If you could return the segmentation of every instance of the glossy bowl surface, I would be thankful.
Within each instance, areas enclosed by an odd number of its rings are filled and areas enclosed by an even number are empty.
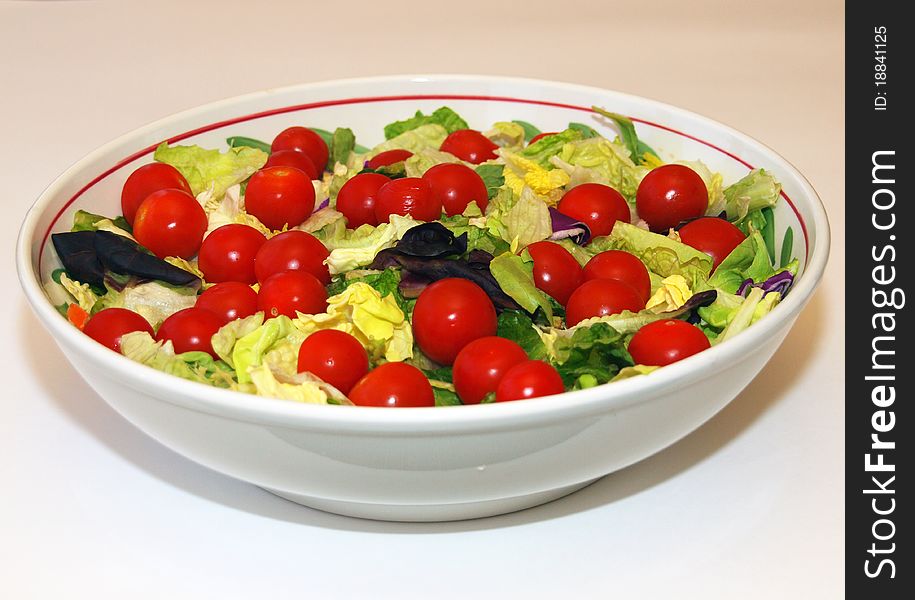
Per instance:
[[[805,178],[770,148],[711,119],[661,103],[612,91],[555,82],[482,76],[426,75],[341,80],[265,91],[213,103],[157,121],[106,144],[71,167],[43,192],[23,222],[17,247],[17,265],[23,290],[37,315],[79,373],[117,411],[153,438],[200,464],[267,489],[296,502],[338,513],[369,518],[412,521],[465,519],[510,512],[558,498],[663,449],[694,430],[732,400],[755,377],[777,349],[822,277],[829,251],[829,225],[822,204]],[[451,106],[472,125],[481,128],[500,120],[525,119],[545,131],[562,130],[570,121],[583,122],[612,137],[612,127],[588,110],[593,104],[633,117],[640,137],[667,159],[700,159],[732,183],[756,166],[771,170],[782,183],[784,199],[776,209],[777,241],[792,226],[801,274],[790,294],[769,315],[732,340],[647,376],[547,398],[512,403],[428,409],[387,409],[305,405],[216,389],[172,377],[110,352],[73,328],[52,306],[41,287],[58,263],[48,235],[67,230],[78,208],[101,214],[118,214],[120,190],[130,172],[151,159],[152,151],[161,141],[224,148],[226,136],[239,135],[268,140],[284,128],[296,124],[325,128],[350,127],[364,146],[381,142],[383,124],[443,105]]]

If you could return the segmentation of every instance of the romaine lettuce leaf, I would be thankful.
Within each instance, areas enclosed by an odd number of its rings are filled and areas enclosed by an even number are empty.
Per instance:
[[[567,129],[553,135],[545,136],[533,144],[526,147],[518,153],[521,157],[529,160],[544,168],[552,168],[550,158],[559,154],[567,143],[574,142],[582,139],[582,132],[572,129]]]
[[[521,249],[535,242],[547,239],[553,234],[552,223],[548,205],[533,193],[530,188],[525,187],[522,191],[518,200],[502,217],[502,222],[505,227],[505,240],[509,242],[515,250]]]
[[[291,318],[281,315],[266,321],[260,326],[237,340],[232,349],[231,362],[235,367],[239,384],[251,382],[249,372],[251,368],[261,365],[265,354],[279,343],[301,344],[305,336],[294,327]]]
[[[523,126],[514,122],[495,122],[491,129],[483,134],[494,143],[501,147],[520,149],[523,145],[525,141],[525,130]]]
[[[584,183],[593,182],[608,185],[621,193],[630,203],[634,203],[636,192],[641,181],[648,172],[648,167],[636,165],[630,157],[627,148],[601,137],[594,137],[566,144],[552,162],[570,176],[570,187]]]

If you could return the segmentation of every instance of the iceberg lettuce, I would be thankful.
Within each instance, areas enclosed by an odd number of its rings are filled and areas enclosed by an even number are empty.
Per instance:
[[[167,142],[163,142],[157,148],[154,154],[154,160],[174,166],[187,180],[195,196],[209,189],[215,198],[220,199],[227,189],[246,180],[266,163],[269,155],[258,149],[245,146],[230,148],[225,152],[214,149],[205,149],[198,146],[169,146]]]

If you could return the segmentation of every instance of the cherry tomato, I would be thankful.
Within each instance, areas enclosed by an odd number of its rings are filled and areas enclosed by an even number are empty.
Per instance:
[[[734,225],[724,219],[713,217],[703,217],[690,222],[683,226],[678,231],[682,242],[713,257],[713,270],[746,238],[742,231]]]
[[[561,377],[554,367],[540,360],[527,360],[516,365],[506,372],[499,383],[496,392],[496,402],[520,400],[563,393],[565,389]]]
[[[302,171],[312,180],[316,180],[320,178],[320,172],[306,153],[295,150],[281,150],[271,153],[263,168],[268,168],[278,166],[290,167],[297,168]]]
[[[134,228],[134,235],[137,241],[160,258],[173,256],[189,259],[198,252],[204,234],[207,228],[207,217],[202,207],[192,195],[177,189],[166,189],[152,193],[142,202],[135,215]]]
[[[379,167],[392,165],[404,161],[413,155],[413,153],[407,150],[401,149],[394,149],[379,153],[371,159],[367,161],[366,167],[373,169],[378,169]]]
[[[212,348],[211,338],[224,323],[220,317],[210,311],[196,307],[191,307],[177,312],[168,317],[160,326],[155,339],[161,341],[171,340],[176,354],[194,351],[200,351],[208,353],[215,359],[219,358]]]
[[[258,171],[252,176],[246,188],[245,201],[247,212],[255,216],[270,229],[279,230],[285,226],[294,227],[305,221],[313,212],[315,201],[315,192],[313,184],[306,174],[298,169],[290,167],[269,167]]]
[[[168,164],[156,162],[142,166],[133,172],[127,179],[121,192],[121,204],[123,217],[133,226],[136,212],[140,205],[151,193],[165,189],[179,189],[189,194],[193,192],[184,176],[174,167]]]
[[[642,298],[646,303],[651,295],[651,282],[649,273],[643,262],[635,256],[627,252],[618,250],[609,250],[598,254],[591,258],[583,269],[583,277],[585,281],[597,279],[608,279],[617,280],[630,285]]]
[[[420,348],[429,358],[443,365],[452,364],[460,350],[475,339],[496,335],[497,320],[494,306],[488,295],[477,285],[469,280],[457,278],[445,278],[431,284],[421,292],[414,307],[413,318],[414,335]]]
[[[596,279],[585,282],[573,292],[566,307],[566,324],[570,327],[588,318],[612,315],[628,310],[632,312],[637,312],[645,308],[645,302],[637,291],[629,285],[620,281],[608,279]]]
[[[690,168],[683,165],[669,164],[654,169],[645,176],[638,188],[636,198],[636,206],[640,218],[647,222],[653,231],[664,232],[684,221],[702,216],[708,208],[708,191],[702,178]]]
[[[391,362],[380,365],[359,380],[351,390],[348,396],[354,405],[381,407],[430,407],[435,406],[434,394],[430,383],[423,373],[414,366],[400,362]]]
[[[541,139],[548,136],[557,134],[559,132],[542,132],[533,137],[528,143],[528,146],[532,145]]]
[[[638,364],[656,366],[664,366],[681,360],[711,347],[707,337],[698,327],[681,320],[668,319],[656,321],[648,324],[639,329],[632,337],[628,349],[634,361]]]
[[[565,306],[573,292],[578,288],[582,281],[582,268],[574,257],[564,248],[558,244],[550,241],[540,241],[528,246],[527,250],[533,260],[533,272],[535,284],[538,288],[548,294],[561,304]]]
[[[319,135],[310,129],[299,126],[294,126],[286,129],[276,136],[271,145],[271,153],[286,150],[293,150],[304,152],[311,160],[314,165],[321,173],[328,161],[329,151],[327,145]]]
[[[215,283],[231,281],[253,284],[257,279],[255,275],[255,256],[267,240],[261,232],[245,224],[226,224],[212,231],[203,241],[198,254],[198,265],[207,282]]]
[[[450,216],[462,214],[470,202],[475,202],[481,211],[485,211],[488,204],[488,194],[486,186],[479,174],[465,165],[458,163],[443,163],[432,167],[423,174],[422,178],[428,181],[437,200],[443,205],[445,213]]]
[[[272,275],[261,284],[257,299],[258,309],[264,311],[267,319],[281,315],[295,319],[297,312],[308,314],[317,314],[325,312],[327,307],[327,295],[324,287],[319,280],[309,273],[304,271],[287,271]]]
[[[298,357],[298,372],[309,372],[338,389],[348,395],[352,388],[369,370],[368,355],[361,343],[353,336],[343,331],[329,329],[315,332],[308,336],[300,347]]]
[[[374,212],[378,223],[388,222],[391,214],[409,215],[415,219],[423,221],[432,221],[440,218],[442,210],[441,202],[434,195],[431,186],[425,179],[406,177],[392,180],[381,187],[376,194]]]
[[[392,180],[379,173],[361,173],[348,180],[340,189],[336,201],[336,209],[345,216],[349,228],[354,229],[365,224],[375,226],[379,224],[375,214],[375,207],[377,194],[381,187]]]
[[[589,228],[593,237],[609,235],[617,221],[630,222],[631,216],[630,209],[623,196],[616,190],[611,187],[597,183],[584,183],[573,188],[562,197],[556,209],[562,213],[586,224]]]
[[[108,308],[100,311],[89,318],[82,331],[91,338],[116,352],[120,352],[120,339],[124,334],[136,331],[146,331],[150,336],[154,336],[154,331],[146,319],[134,311],[122,308]]]
[[[478,131],[469,129],[455,131],[448,135],[441,145],[440,150],[447,152],[465,161],[475,164],[479,164],[488,160],[497,158],[495,151],[499,147]]]
[[[225,324],[240,318],[244,318],[257,312],[257,293],[247,284],[235,281],[228,281],[223,283],[219,283],[205,290],[197,299],[195,306],[215,314]]]
[[[329,257],[329,252],[319,240],[309,233],[297,230],[279,233],[263,244],[257,253],[254,263],[254,268],[257,281],[262,283],[271,276],[277,273],[288,271],[304,271],[316,277],[322,284],[326,285],[330,283],[330,276],[328,268],[323,262]]]
[[[456,392],[464,404],[478,404],[489,394],[495,392],[501,379],[510,368],[528,360],[526,353],[516,342],[500,337],[492,336],[477,339],[466,345],[458,354],[454,362],[453,379]]]

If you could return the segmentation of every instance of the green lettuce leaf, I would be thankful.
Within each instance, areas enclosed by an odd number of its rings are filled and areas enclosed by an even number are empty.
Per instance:
[[[187,180],[195,196],[210,188],[215,199],[221,198],[227,189],[246,180],[266,163],[268,155],[259,149],[243,146],[231,148],[224,152],[214,149],[205,149],[198,146],[169,146],[167,142],[163,142],[157,148],[154,154],[154,160],[174,166]]]
[[[236,368],[232,356],[236,341],[244,337],[259,328],[264,322],[264,312],[258,312],[250,316],[232,321],[223,326],[212,336],[211,341],[212,346],[217,355],[226,363],[233,368]]]
[[[758,231],[750,235],[740,244],[719,264],[714,273],[708,281],[708,285],[725,291],[734,294],[745,279],[752,279],[755,283],[760,283],[776,273],[771,263],[764,239]]]
[[[528,146],[519,152],[521,156],[537,163],[542,167],[547,168],[552,168],[550,158],[558,155],[563,151],[563,147],[568,143],[577,141],[582,139],[582,132],[572,129],[567,129],[556,134],[547,136]]]
[[[508,148],[520,149],[523,145],[525,141],[525,130],[523,126],[514,122],[495,122],[491,129],[483,134],[494,143],[501,147]]]
[[[404,132],[376,146],[364,158],[369,158],[382,152],[394,149],[405,149],[415,154],[427,149],[438,150],[449,133],[442,125],[431,123]]]
[[[513,120],[512,122],[521,126],[523,130],[524,134],[524,141],[529,141],[541,133],[540,129],[528,122],[520,120]]]
[[[551,358],[567,388],[581,388],[606,383],[615,377],[621,368],[632,366],[633,362],[626,348],[624,337],[606,323],[599,322],[587,327],[576,328],[571,336],[557,337],[551,348],[552,354]]]
[[[408,119],[388,124],[384,128],[385,139],[390,140],[406,132],[414,130],[424,125],[435,124],[443,127],[448,134],[452,133],[457,130],[468,129],[469,125],[456,113],[451,109],[447,107],[441,107],[433,112],[431,115],[424,115],[421,111],[417,111],[415,115]]]
[[[553,163],[567,172],[570,177],[570,187],[589,182],[600,183],[612,187],[621,193],[630,203],[634,202],[639,183],[648,172],[648,168],[634,163],[625,147],[601,137],[593,137],[564,145],[561,152],[553,159]]]
[[[527,314],[513,310],[505,310],[500,313],[498,318],[497,335],[515,342],[526,352],[529,358],[541,360],[547,357],[546,348],[535,328],[532,320]]]
[[[253,367],[261,365],[266,354],[278,344],[301,344],[305,336],[295,328],[291,319],[283,315],[265,321],[260,327],[259,327],[236,341],[232,350],[231,359],[236,370],[239,383],[246,383],[250,382],[249,370]]]
[[[95,231],[102,230],[107,231],[133,239],[131,226],[122,215],[113,219],[82,210],[78,210],[74,216],[73,226],[70,231]]]
[[[528,188],[524,188],[518,201],[501,217],[501,221],[505,228],[504,239],[517,248],[523,248],[535,242],[547,239],[552,235],[552,222],[547,204],[539,198]]]
[[[713,341],[714,345],[730,339],[770,312],[779,301],[781,296],[778,292],[771,292],[765,295],[761,288],[754,287],[734,312],[730,315],[726,326]]]
[[[410,177],[420,177],[429,169],[439,164],[450,163],[461,163],[461,160],[448,152],[444,152],[436,148],[429,147],[420,149],[402,163],[404,171],[403,175]],[[397,176],[396,172],[392,174],[389,170],[398,166],[395,164],[388,167],[382,167],[374,171],[390,177],[393,175]]]
[[[499,188],[503,186],[505,181],[504,176],[504,165],[496,164],[482,164],[475,168],[476,173],[480,176],[487,188],[488,196],[489,199],[493,198],[498,192]]]
[[[354,150],[355,144],[355,136],[351,129],[345,128],[337,128],[333,133],[329,147],[329,155],[327,169],[333,170],[335,163],[347,164],[349,160],[350,154]],[[320,164],[315,166],[320,168]]]
[[[781,184],[768,172],[763,169],[755,169],[740,180],[724,189],[723,193],[725,200],[725,208],[728,220],[733,221],[738,221],[746,217],[749,212],[773,206],[777,203],[781,190]]]
[[[107,308],[116,307],[128,309],[139,314],[145,318],[155,330],[167,318],[178,311],[192,307],[196,304],[197,296],[195,289],[173,286],[154,281],[128,286],[120,291],[112,290],[100,297],[91,310],[93,314]]]
[[[121,337],[121,353],[128,358],[166,373],[189,380],[224,388],[231,388],[235,383],[231,367],[222,361],[215,360],[206,352],[188,352],[175,355],[172,343],[168,340],[164,343],[155,341],[147,332],[130,332]]]
[[[378,291],[382,298],[392,295],[400,308],[408,317],[412,314],[412,310],[415,300],[404,298],[399,289],[401,274],[400,270],[395,268],[388,268],[378,272],[366,271],[362,274],[358,271],[351,271],[335,278],[328,287],[328,296],[332,297],[342,292],[347,288],[356,283],[364,283]]]
[[[617,221],[610,235],[596,238],[590,244],[589,251],[598,252],[611,249],[623,250],[637,256],[652,273],[665,277],[677,274],[685,278],[694,292],[705,288],[713,265],[713,260],[709,255],[668,237],[648,231],[627,223]]]
[[[553,313],[551,304],[547,295],[536,287],[533,276],[533,260],[525,260],[521,257],[510,252],[507,252],[493,258],[490,264],[490,271],[502,290],[528,312],[533,313],[540,307],[548,319],[552,319]]]
[[[781,300],[781,295],[777,292],[770,292],[764,296],[757,294],[753,297],[758,299],[752,312],[745,311],[748,299],[742,296],[719,290],[715,301],[707,306],[699,308],[697,312],[704,322],[717,333],[724,331],[732,324],[739,313],[745,316],[749,313],[750,317],[745,323],[741,330],[757,321],[770,311]]]

